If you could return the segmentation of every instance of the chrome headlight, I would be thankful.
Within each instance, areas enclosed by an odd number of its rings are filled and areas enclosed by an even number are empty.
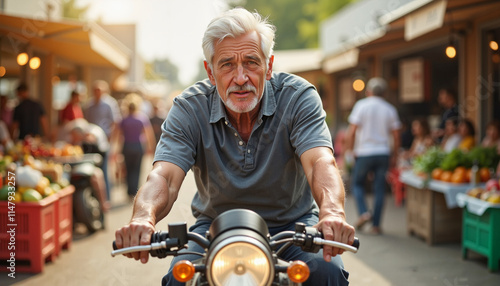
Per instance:
[[[213,285],[222,286],[234,285],[241,286],[264,286],[271,285],[274,275],[274,266],[272,262],[272,258],[264,245],[259,241],[249,237],[237,236],[233,236],[222,241],[216,246],[208,257],[207,262],[207,278]]]

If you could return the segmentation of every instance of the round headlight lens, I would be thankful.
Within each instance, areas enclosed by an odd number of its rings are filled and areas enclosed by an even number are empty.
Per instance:
[[[229,285],[248,286],[252,285],[259,286],[263,286],[268,285],[270,276],[270,270],[271,264],[268,258],[261,248],[249,243],[243,242],[235,242],[225,246],[215,254],[212,264],[211,269],[212,278],[216,285],[223,286]]]

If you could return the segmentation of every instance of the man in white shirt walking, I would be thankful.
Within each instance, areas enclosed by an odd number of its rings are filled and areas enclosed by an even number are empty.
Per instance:
[[[384,199],[386,187],[385,182],[385,176],[387,171],[391,164],[394,164],[400,144],[400,137],[399,135],[401,124],[397,111],[394,107],[383,98],[387,89],[387,84],[385,80],[381,78],[373,78],[368,81],[366,89],[366,97],[358,101],[354,106],[348,120],[350,124],[348,135],[350,145],[356,159],[351,180],[354,196],[358,207],[359,219],[356,225],[358,229],[371,220],[373,226],[371,231],[375,234],[381,234],[380,221],[384,203]],[[370,172],[374,173],[373,190],[375,196],[373,214],[368,209],[366,205],[365,194],[365,182]]]

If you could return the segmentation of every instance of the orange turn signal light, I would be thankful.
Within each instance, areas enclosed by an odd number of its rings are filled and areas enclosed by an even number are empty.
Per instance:
[[[183,260],[176,263],[173,268],[173,275],[176,280],[180,282],[186,282],[192,279],[195,273],[195,268],[193,264],[189,261],[187,260]]]
[[[294,261],[288,266],[287,270],[287,274],[290,280],[295,283],[301,283],[305,282],[308,278],[310,274],[310,272],[309,268],[306,263],[305,263],[301,261]]]

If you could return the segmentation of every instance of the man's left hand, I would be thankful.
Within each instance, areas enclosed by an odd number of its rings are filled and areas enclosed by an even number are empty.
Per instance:
[[[321,217],[319,222],[316,226],[323,234],[323,238],[327,240],[331,240],[339,242],[350,245],[354,242],[355,231],[354,227],[350,225],[345,221],[345,217],[338,215],[330,214],[325,216]],[[323,254],[325,261],[330,261],[332,257],[338,254],[342,254],[345,250],[338,248],[324,245],[323,250]]]

